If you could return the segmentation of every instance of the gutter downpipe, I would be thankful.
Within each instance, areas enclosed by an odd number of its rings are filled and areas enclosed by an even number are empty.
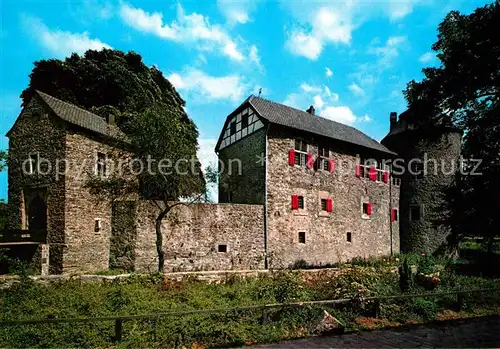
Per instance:
[[[268,208],[267,204],[268,192],[268,186],[267,188],[268,182],[268,133],[271,125],[269,122],[268,124],[265,136],[265,191],[264,196],[265,194],[264,201],[264,251],[265,255],[264,258],[265,268],[267,271],[268,267]]]

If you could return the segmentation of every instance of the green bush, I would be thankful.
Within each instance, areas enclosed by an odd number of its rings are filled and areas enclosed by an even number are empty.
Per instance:
[[[412,299],[410,304],[410,308],[412,312],[421,317],[425,321],[430,321],[436,319],[437,314],[438,310],[438,307],[435,301],[424,299],[416,298],[418,299]]]

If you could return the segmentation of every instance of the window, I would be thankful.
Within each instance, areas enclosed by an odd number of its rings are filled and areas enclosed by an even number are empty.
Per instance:
[[[96,168],[97,176],[101,177],[105,177],[106,175],[106,154],[99,152],[97,154],[97,164]]]
[[[218,245],[218,252],[221,253],[226,253],[227,251],[227,245],[225,244],[222,244]]]
[[[421,219],[422,213],[421,205],[417,204],[413,205],[410,205],[410,220],[413,221],[418,221]]]
[[[299,232],[298,235],[298,242],[304,244],[305,244],[306,240],[305,234],[307,233],[304,232]]]
[[[323,211],[327,211],[327,201],[328,203],[327,199],[321,199],[321,210]]]
[[[99,219],[95,219],[94,224],[94,232],[97,233],[101,232],[101,220]]]
[[[236,123],[234,120],[232,123],[231,121],[230,128],[230,135],[234,135],[236,132]]]
[[[308,149],[307,143],[301,140],[295,140],[295,164],[301,166],[307,166],[307,147]]]
[[[414,162],[413,166],[411,166],[410,171],[414,171],[415,172],[410,172],[413,176],[414,181],[415,180],[419,180],[424,178],[424,164],[421,162]]]
[[[352,242],[352,234],[351,232],[347,232],[347,242]]]
[[[28,163],[27,171],[28,174],[32,174],[40,172],[39,171],[39,154],[37,153],[33,153],[29,155]]]
[[[370,203],[363,203],[363,214],[370,216],[372,215],[372,207]]]
[[[318,158],[319,164],[318,168],[322,170],[329,171],[330,169],[329,155],[329,151],[327,147],[321,145],[318,149]]]
[[[396,178],[393,174],[392,180],[392,184],[395,186],[399,187],[401,184],[401,178],[397,177]]]
[[[302,196],[298,196],[298,208],[303,209],[304,209],[304,197]]]
[[[242,113],[241,127],[244,128],[248,127],[248,123],[249,117],[248,112],[244,113],[243,115]]]
[[[398,209],[394,208],[391,211],[391,222],[397,222],[398,220]]]

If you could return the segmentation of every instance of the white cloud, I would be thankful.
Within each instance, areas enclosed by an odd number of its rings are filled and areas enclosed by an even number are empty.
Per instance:
[[[198,158],[202,166],[202,170],[205,174],[207,167],[217,168],[218,160],[217,156],[214,149],[218,139],[212,138],[206,138],[199,136],[198,143],[199,147],[197,153]],[[218,197],[218,188],[217,184],[212,183],[207,186],[207,190],[210,201],[216,202]]]
[[[254,11],[256,7],[258,0],[236,0],[238,1],[230,0],[217,0],[217,5],[220,12],[225,16],[227,20],[230,25],[240,24],[244,24],[251,21],[250,13]]]
[[[218,100],[226,99],[236,101],[243,99],[244,94],[248,92],[249,88],[249,84],[245,82],[243,78],[237,74],[216,77],[207,75],[206,73],[197,69],[190,68],[181,73],[172,73],[167,78],[175,87],[176,89],[185,91],[188,93],[194,93],[202,96],[207,99]]]
[[[344,124],[351,125],[358,123],[371,121],[371,117],[367,115],[361,116],[357,116],[348,106],[342,105],[335,105],[339,100],[339,95],[336,93],[332,93],[330,89],[326,86],[320,87],[310,85],[305,82],[298,87],[303,92],[295,92],[288,94],[283,104],[291,106],[305,111],[312,103],[316,110],[316,115],[339,122]]]
[[[386,11],[390,19],[394,21],[399,20],[405,17],[413,11],[413,7],[421,1],[419,0],[392,0],[387,3],[387,7]]]
[[[365,94],[364,90],[358,85],[355,83],[353,83],[348,87],[350,91],[354,94],[358,96],[361,96]]]
[[[320,56],[325,46],[330,44],[347,45],[351,44],[352,33],[366,21],[371,18],[383,16],[392,20],[398,20],[410,14],[416,4],[420,4],[420,0],[400,0],[378,1],[374,2],[353,0],[337,0],[330,3],[324,2],[310,2],[306,8],[302,2],[292,1],[282,5],[289,8],[296,21],[289,32],[289,36],[285,46],[293,54],[315,60]]]
[[[205,50],[209,51],[215,49],[224,55],[235,61],[244,61],[248,53],[243,53],[237,42],[219,25],[210,23],[209,18],[198,13],[194,13],[187,15],[180,4],[177,5],[177,18],[170,23],[164,23],[162,14],[157,12],[149,13],[140,8],[135,8],[123,2],[120,8],[120,16],[123,22],[129,26],[139,31],[155,35],[163,39],[194,46],[201,50]]]
[[[428,63],[432,61],[436,58],[435,54],[431,52],[427,52],[420,56],[419,61],[422,63]]]
[[[296,31],[291,34],[289,39],[286,44],[289,50],[296,55],[303,56],[312,60],[316,60],[320,55],[322,51],[323,47],[322,41],[312,35],[308,35],[300,31]]]
[[[30,32],[34,33],[34,37],[43,46],[53,54],[60,58],[66,57],[74,53],[82,54],[90,49],[95,50],[100,50],[104,48],[110,49],[111,46],[102,42],[98,39],[91,39],[88,32],[78,33],[72,33],[67,31],[55,30],[50,29],[38,18],[26,15],[22,17],[23,26]]]
[[[249,56],[250,61],[256,64],[256,66],[262,71],[263,69],[263,65],[262,67],[261,62],[257,47],[254,45],[252,45],[250,49]]]
[[[333,76],[333,74],[332,70],[328,67],[325,68],[326,72],[325,71],[326,75],[328,78]]]
[[[390,66],[395,58],[399,56],[399,52],[403,45],[407,44],[407,37],[403,36],[392,36],[387,39],[386,44],[379,46],[373,46],[368,49],[368,53],[373,54],[379,56],[378,64],[382,66]]]
[[[302,83],[300,86],[301,89],[305,92],[307,92],[318,93],[322,91],[322,88],[317,86],[313,86],[306,83]]]
[[[313,99],[314,103],[314,107],[318,109],[322,109],[325,104],[325,103],[322,98],[321,95],[315,95]]]
[[[325,118],[345,124],[350,125],[354,124],[358,119],[358,118],[352,111],[349,107],[345,106],[330,106],[322,110],[320,115]]]

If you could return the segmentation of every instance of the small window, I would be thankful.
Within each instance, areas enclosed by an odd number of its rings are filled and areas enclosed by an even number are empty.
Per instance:
[[[415,163],[410,170],[415,172],[409,172],[413,174],[413,179],[415,180],[419,180],[424,178],[424,164],[421,162],[415,162]]]
[[[236,132],[236,123],[234,120],[232,123],[231,121],[230,128],[230,135],[234,135]]]
[[[295,140],[295,149],[296,151],[307,152],[307,143],[305,141],[301,140]]]
[[[227,251],[227,245],[223,244],[219,244],[221,245],[218,245],[218,252],[222,253],[226,253]]]
[[[94,232],[97,233],[101,232],[101,220],[99,219],[95,219],[94,224]]]
[[[392,184],[397,187],[399,187],[401,184],[401,178],[397,177],[396,178],[393,174],[392,179]]]
[[[36,110],[32,112],[32,117],[34,121],[40,121],[41,117],[41,112],[38,110]]]
[[[298,242],[304,244],[305,244],[306,240],[306,236],[305,238],[306,233],[304,232],[299,232],[298,235]]]
[[[302,196],[298,196],[298,206],[300,209],[304,209],[304,197]]]
[[[96,171],[98,176],[101,177],[105,177],[106,175],[106,154],[99,152],[97,154],[97,162]]]
[[[248,127],[248,122],[249,118],[248,114],[242,114],[241,127],[244,128]]]
[[[348,242],[352,242],[352,234],[351,232],[347,232],[347,237],[346,235],[347,241]]]
[[[40,172],[39,171],[39,154],[37,153],[33,153],[29,155],[28,164],[27,168],[26,169],[28,174],[32,174]]]
[[[321,199],[321,210],[323,211],[327,211],[327,199]]]
[[[410,220],[413,221],[419,221],[421,218],[422,213],[421,210],[421,205],[415,204],[417,205],[410,205]]]
[[[329,152],[328,148],[324,146],[320,146],[318,149],[318,154],[321,158],[322,157],[328,158],[329,156]]]
[[[232,197],[232,192],[230,191],[228,191],[226,195],[226,202],[232,202],[233,196]]]
[[[370,210],[370,204],[368,203],[363,203],[363,214],[368,215],[372,214],[371,213]]]
[[[393,222],[397,222],[399,217],[398,216],[399,214],[398,209],[392,209],[392,220]]]

